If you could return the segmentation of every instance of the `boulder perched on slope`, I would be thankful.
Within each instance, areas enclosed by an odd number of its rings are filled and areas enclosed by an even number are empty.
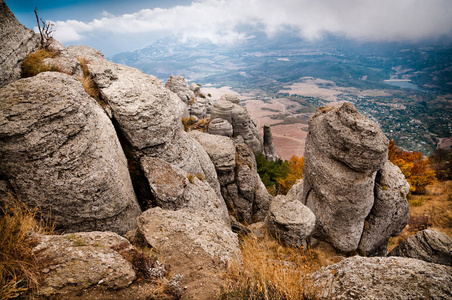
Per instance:
[[[120,245],[123,249],[132,248],[129,242],[124,238],[112,232],[83,232],[63,235],[36,235],[38,242],[37,246],[32,251],[48,257],[52,261],[52,265],[42,271],[44,282],[38,291],[38,295],[48,297],[72,293],[79,292],[91,287],[99,287],[113,289],[118,289],[127,287],[136,279],[136,275],[130,262],[126,260],[116,251],[111,248]]]
[[[278,195],[272,200],[270,207],[267,220],[268,228],[272,235],[289,245],[292,245],[298,247],[306,247],[306,239],[311,233],[315,225],[315,216],[312,211],[296,199],[282,195]]]
[[[300,200],[312,210],[317,218],[316,227],[313,233],[314,237],[330,242],[335,248],[343,252],[360,251],[367,255],[385,255],[388,238],[400,233],[408,221],[408,206],[406,198],[408,184],[398,168],[387,161],[388,151],[388,140],[377,124],[360,114],[351,103],[341,103],[324,108],[320,108],[310,121],[305,152],[305,175],[302,194]]]
[[[67,232],[97,230],[108,230],[123,234],[136,226],[135,219],[141,212],[135,196],[127,166],[127,162],[113,126],[108,117],[96,102],[86,94],[80,82],[65,74],[52,72],[46,72],[33,77],[16,81],[0,89],[0,171],[2,176],[8,179],[20,199],[32,206],[39,207],[42,214],[57,219],[57,225]]]
[[[452,266],[452,238],[445,234],[432,229],[428,229],[421,231],[414,235],[409,237],[403,242],[393,249],[387,256],[396,256],[407,257],[422,260],[428,262],[450,266]]]
[[[381,258],[383,257],[366,258],[358,256],[354,256],[343,260],[339,263],[324,268],[310,276],[313,281],[313,288],[318,291],[316,299],[388,299],[450,299],[452,295],[452,267],[445,266],[407,258],[395,257]]]

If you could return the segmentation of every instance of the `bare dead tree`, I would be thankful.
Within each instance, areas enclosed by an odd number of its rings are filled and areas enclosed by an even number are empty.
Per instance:
[[[47,47],[47,43],[52,36],[55,31],[53,27],[54,26],[53,24],[49,22],[44,22],[40,17],[39,19],[37,10],[38,11],[37,6],[34,11],[36,16],[39,31],[41,40],[41,48],[45,48]]]

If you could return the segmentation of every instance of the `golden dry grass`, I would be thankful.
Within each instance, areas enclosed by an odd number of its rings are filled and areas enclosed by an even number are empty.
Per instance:
[[[244,237],[241,243],[242,261],[236,261],[229,264],[225,279],[225,285],[220,299],[224,300],[241,299],[282,299],[286,300],[299,299],[317,299],[317,294],[319,291],[319,287],[315,287],[313,282],[308,275],[318,270],[325,265],[337,262],[337,260],[331,259],[331,253],[324,253],[321,249],[309,250],[287,246],[272,238],[267,234],[265,238],[260,240],[251,235]]]
[[[105,107],[106,103],[102,101],[101,100],[100,91],[98,87],[92,78],[88,68],[89,60],[86,60],[88,59],[81,57],[77,58],[80,64],[80,66],[83,72],[83,77],[78,79],[82,84],[84,88],[86,93],[92,97],[103,107]]]
[[[389,248],[389,252],[391,250],[410,236],[415,234],[420,231],[427,228],[432,228],[448,235],[452,237],[452,181],[441,181],[434,184],[427,186],[427,193],[424,195],[413,195],[409,196],[408,201],[410,208],[410,221],[401,234],[397,237],[390,239]]]
[[[17,297],[21,293],[30,289],[34,289],[38,288],[40,277],[40,271],[45,265],[49,263],[48,259],[40,256],[32,251],[35,244],[35,240],[29,236],[31,232],[40,232],[44,233],[45,230],[42,225],[35,220],[36,208],[34,211],[30,209],[23,203],[10,195],[0,199],[1,206],[0,211],[0,299],[9,299],[13,297]],[[48,228],[51,232],[54,228]]]
[[[44,49],[41,49],[31,53],[23,62],[22,65],[21,76],[22,78],[31,77],[36,75],[42,72],[50,71],[59,72],[65,73],[60,66],[44,63],[45,58],[52,58],[57,56],[58,52],[48,50]]]

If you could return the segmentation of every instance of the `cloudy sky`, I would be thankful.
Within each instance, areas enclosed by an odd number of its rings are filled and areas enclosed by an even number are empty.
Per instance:
[[[36,5],[41,18],[53,22],[56,28],[55,38],[66,45],[75,45],[86,44],[102,51],[108,56],[119,52],[139,49],[166,35],[172,34],[182,39],[201,38],[208,39],[216,43],[236,43],[249,37],[252,32],[260,31],[266,33],[270,38],[282,32],[290,32],[300,37],[310,40],[321,40],[327,33],[355,40],[368,41],[414,41],[437,38],[452,39],[452,0],[285,0],[198,0],[194,1],[180,0],[40,0],[5,0],[21,23],[30,28],[36,27],[34,12]]]

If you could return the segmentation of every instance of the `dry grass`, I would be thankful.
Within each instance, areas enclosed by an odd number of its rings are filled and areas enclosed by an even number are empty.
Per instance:
[[[426,228],[431,228],[452,236],[452,181],[441,181],[427,187],[427,193],[424,195],[411,195],[408,200],[410,208],[410,220],[408,224],[401,234],[397,237],[390,239],[389,247],[389,251],[391,250],[407,238]]]
[[[35,245],[36,241],[29,235],[31,231],[44,233],[45,230],[42,225],[35,221],[35,215],[37,211],[29,209],[25,204],[11,196],[8,196],[1,199],[2,206],[0,212],[0,299],[8,299],[19,296],[21,293],[30,289],[34,290],[38,288],[40,280],[40,270],[46,266],[49,262],[47,258],[41,257],[37,253],[33,253],[32,249]],[[53,230],[52,228],[47,230]]]
[[[44,63],[45,58],[52,58],[58,56],[58,52],[44,49],[41,49],[31,53],[22,63],[21,78],[25,78],[34,76],[42,72],[50,71],[59,72],[65,73],[60,66]]]
[[[209,124],[210,124],[210,117],[205,118],[203,119],[199,119],[197,122],[196,119],[192,116],[189,118],[183,118],[182,121],[184,128],[186,132],[190,131],[195,130],[203,132],[207,132]]]
[[[91,73],[90,73],[88,68],[89,60],[86,60],[88,59],[81,57],[77,58],[80,64],[80,66],[83,72],[83,77],[78,79],[82,84],[86,93],[95,99],[101,107],[105,108],[107,106],[106,102],[102,100],[100,93],[100,89],[99,88],[92,78]]]
[[[220,299],[224,300],[239,299],[282,299],[286,300],[305,299],[317,299],[319,288],[314,286],[314,282],[310,279],[308,275],[318,270],[323,266],[334,262],[330,260],[324,260],[327,256],[320,250],[307,250],[286,246],[268,236],[263,239],[259,240],[252,236],[248,236],[244,238],[241,244],[241,248],[243,259],[241,262],[235,262],[231,263],[225,276],[226,282],[223,292]]]

